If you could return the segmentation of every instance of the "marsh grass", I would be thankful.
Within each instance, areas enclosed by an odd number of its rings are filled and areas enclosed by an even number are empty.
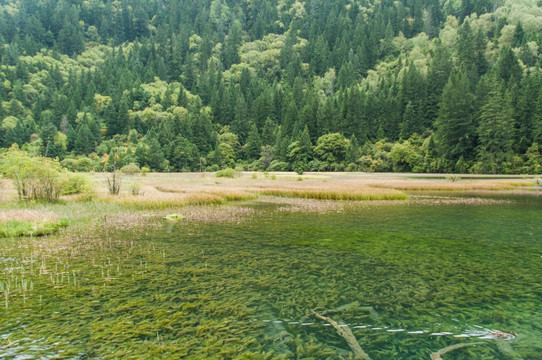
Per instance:
[[[399,191],[390,190],[372,189],[368,188],[345,190],[333,189],[303,188],[305,189],[287,188],[272,188],[262,190],[262,194],[274,196],[293,198],[299,198],[325,200],[403,200],[407,198],[407,195]]]
[[[423,180],[417,179],[413,180],[407,179],[394,179],[392,180],[385,180],[376,182],[370,181],[366,182],[366,186],[374,188],[402,190],[407,191],[487,191],[508,190],[512,190],[523,187],[532,187],[534,182],[526,180],[510,181],[512,180],[476,180],[454,181],[454,182],[438,180]]]
[[[155,210],[179,207],[191,205],[218,205],[231,201],[252,200],[257,198],[257,194],[236,189],[226,189],[204,190],[193,189],[191,190],[181,190],[169,189],[162,187],[143,187],[143,194],[138,196],[126,194],[122,194],[118,196],[101,196],[100,201],[119,205],[130,208],[144,210]]]
[[[516,178],[459,180],[454,182],[426,177],[414,178],[392,174],[310,173],[303,174],[303,181],[298,181],[298,175],[293,173],[268,173],[254,179],[255,172],[239,172],[236,178],[216,178],[215,173],[188,173],[162,174],[150,173],[145,177],[127,175],[123,177],[124,187],[118,195],[111,195],[106,185],[107,174],[96,173],[88,176],[94,185],[92,191],[62,197],[58,204],[17,203],[17,193],[9,181],[4,180],[0,192],[3,201],[0,207],[0,222],[5,234],[37,234],[57,231],[55,223],[60,219],[66,219],[75,230],[82,229],[91,224],[102,222],[108,226],[125,229],[157,226],[157,222],[148,219],[164,217],[165,213],[193,213],[195,216],[187,216],[187,221],[222,221],[229,212],[216,209],[231,202],[254,201],[261,197],[274,197],[285,199],[289,204],[278,204],[281,211],[303,211],[312,212],[341,211],[347,201],[380,202],[403,202],[408,199],[408,192],[431,191],[478,192],[495,191],[536,193],[533,180]],[[464,204],[481,204],[482,200],[416,199],[407,203],[421,201],[443,205]],[[237,222],[242,217],[237,211],[230,216]],[[204,216],[202,206],[210,206],[208,216]],[[293,202],[288,199],[315,200],[302,202]],[[339,199],[343,204],[332,204]]]
[[[49,211],[31,210],[0,210],[0,237],[38,236],[40,236],[54,233],[63,227],[67,226],[67,220],[61,219],[55,214]]]
[[[11,220],[11,221],[4,222],[0,223],[0,237],[9,237],[32,236],[40,236],[52,234],[58,231],[59,229],[68,225],[66,221],[49,222],[45,221],[32,222]]]

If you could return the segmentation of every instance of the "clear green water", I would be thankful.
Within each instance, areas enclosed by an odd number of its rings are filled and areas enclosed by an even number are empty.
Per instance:
[[[255,204],[259,214],[245,223],[169,225],[158,231],[110,232],[106,229],[98,229],[99,242],[81,237],[65,250],[37,259],[29,254],[43,254],[34,240],[4,240],[0,245],[0,280],[12,285],[8,302],[0,298],[0,358],[189,358],[210,359],[233,358],[297,358],[332,359],[349,358],[350,352],[346,343],[333,328],[314,318],[302,318],[313,309],[333,309],[357,301],[361,306],[352,306],[330,316],[349,325],[363,349],[374,359],[429,359],[431,353],[452,344],[478,342],[484,343],[445,354],[443,359],[541,359],[542,348],[542,202],[540,197],[513,196],[510,203],[494,205],[358,205],[339,213],[277,212],[274,207]],[[518,332],[513,340],[479,339],[486,329]],[[29,282],[23,300],[22,281]],[[453,337],[462,334],[473,335],[465,338]],[[412,331],[425,331],[421,334],[408,334]]]

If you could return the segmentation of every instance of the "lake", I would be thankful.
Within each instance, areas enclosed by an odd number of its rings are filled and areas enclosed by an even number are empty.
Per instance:
[[[542,343],[542,199],[535,195],[483,195],[439,194],[435,196],[420,193],[403,202],[326,202],[264,198],[260,201],[232,204],[233,208],[248,209],[247,216],[219,222],[162,221],[159,227],[119,231],[104,227],[90,229],[88,234],[70,234],[38,239],[4,239],[0,241],[0,291],[0,358],[30,359],[85,358],[170,358],[217,359],[224,358],[289,359],[293,358],[338,359],[352,357],[345,339],[327,322],[316,317],[314,313],[325,314],[349,330],[372,359],[430,359],[431,354],[454,344],[480,343],[448,352],[443,359],[540,359]],[[506,340],[490,335],[493,330],[516,333]]]

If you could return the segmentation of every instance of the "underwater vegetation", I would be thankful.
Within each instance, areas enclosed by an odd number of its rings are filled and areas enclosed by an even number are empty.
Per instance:
[[[222,359],[229,358],[276,359],[314,358],[349,359],[355,355],[347,340],[334,328],[348,330],[370,359],[465,359],[536,359],[542,350],[540,325],[542,321],[540,268],[542,224],[538,221],[541,203],[533,196],[462,197],[442,194],[429,197],[414,197],[406,201],[343,202],[268,197],[224,206],[189,206],[172,212],[120,211],[69,227],[57,235],[38,238],[3,239],[0,243],[0,359],[18,356],[60,358],[157,358]],[[506,340],[489,336],[491,330],[515,331],[518,335]],[[177,221],[162,219],[169,214],[180,215]]]

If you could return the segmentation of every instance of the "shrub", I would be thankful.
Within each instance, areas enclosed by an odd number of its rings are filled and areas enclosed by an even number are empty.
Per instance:
[[[20,200],[30,200],[52,202],[57,201],[66,183],[65,176],[65,171],[62,170],[59,162],[45,157],[31,157],[24,151],[19,150],[18,146],[12,146],[8,151],[3,154],[0,159],[0,171],[7,177],[13,180]]]
[[[125,174],[130,175],[134,175],[139,173],[140,172],[140,168],[134,163],[129,163],[131,164],[126,165],[121,168],[121,171]]]
[[[122,183],[121,172],[116,170],[106,176],[107,187],[108,185],[108,190],[111,195],[117,195],[120,193],[121,183]]]
[[[91,187],[90,183],[87,177],[83,175],[79,174],[71,174],[68,178],[63,188],[62,193],[64,195],[78,194],[89,191]]]
[[[220,170],[216,172],[216,177],[222,177],[233,178],[237,176],[238,176],[238,172],[236,170],[229,168],[225,168],[227,169]]]
[[[83,157],[78,159],[74,161],[72,166],[74,171],[83,172],[88,172],[92,171],[95,165],[93,161],[87,157]]]
[[[456,175],[448,175],[450,176],[446,176],[445,179],[452,182],[457,182],[455,181],[461,180],[461,177]]]
[[[142,195],[141,189],[141,185],[139,182],[135,182],[130,185],[130,190],[131,194],[135,196]]]
[[[268,170],[271,171],[289,171],[290,167],[290,164],[286,162],[282,162],[277,160],[273,160],[270,164]]]

